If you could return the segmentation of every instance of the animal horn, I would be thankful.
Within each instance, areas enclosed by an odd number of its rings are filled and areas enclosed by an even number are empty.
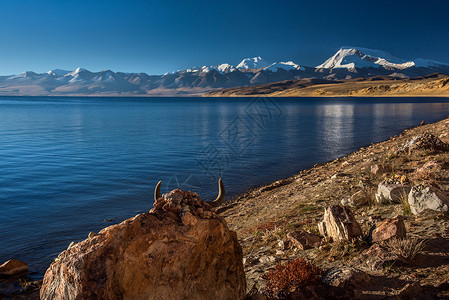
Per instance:
[[[221,178],[219,178],[218,182],[219,188],[219,192],[217,198],[213,201],[208,203],[213,207],[216,207],[220,205],[224,202],[225,196],[225,190],[224,185]]]
[[[159,181],[156,186],[155,188],[154,195],[154,199],[155,201],[159,199],[161,197],[160,190],[161,185],[161,181]]]

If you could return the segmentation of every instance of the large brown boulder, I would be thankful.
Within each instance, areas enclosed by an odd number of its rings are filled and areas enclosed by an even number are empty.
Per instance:
[[[46,272],[40,295],[42,299],[244,299],[246,289],[242,250],[238,243],[236,233],[229,230],[224,219],[214,213],[208,204],[200,199],[196,193],[182,191],[177,189],[158,199],[149,213],[142,213],[117,225],[107,227],[94,236],[76,244],[59,255]]]
[[[377,222],[376,225],[372,229],[369,235],[369,240],[373,243],[381,242],[386,241],[393,238],[398,238],[402,239],[406,238],[406,229],[402,217],[399,216],[394,218],[383,220],[385,221]]]
[[[308,233],[304,231],[295,231],[288,233],[286,237],[290,244],[291,244],[300,250],[305,250],[319,246],[321,242],[321,238],[318,236],[311,234]]]
[[[350,209],[344,206],[337,205],[333,205],[326,208],[324,214],[323,221],[317,224],[320,232],[323,236],[331,239],[335,242],[346,240],[352,240],[362,235],[362,231],[359,225]]]

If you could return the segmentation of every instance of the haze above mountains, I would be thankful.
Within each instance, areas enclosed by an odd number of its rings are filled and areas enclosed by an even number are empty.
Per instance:
[[[115,72],[108,70],[97,72],[92,72],[81,68],[71,71],[57,69],[42,73],[28,71],[19,75],[7,76],[0,76],[0,95],[29,96],[166,96],[199,95],[215,89],[258,85],[288,80],[311,78],[333,80],[337,80],[377,76],[381,75],[401,79],[428,75],[434,73],[440,73],[449,75],[449,65],[429,59],[417,59],[410,61],[395,57],[385,51],[354,47],[342,47],[337,53],[316,67],[302,66],[291,61],[270,63],[260,57],[246,58],[236,66],[225,63],[217,66],[209,66],[197,67],[159,75],[150,75],[143,73],[131,73]]]

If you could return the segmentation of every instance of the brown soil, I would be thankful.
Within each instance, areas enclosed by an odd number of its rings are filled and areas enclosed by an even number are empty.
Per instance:
[[[314,261],[324,270],[334,266],[355,266],[372,276],[369,283],[359,288],[359,292],[366,297],[381,297],[397,295],[402,288],[411,283],[419,283],[425,293],[441,297],[449,295],[449,215],[445,213],[425,213],[415,216],[410,213],[410,209],[404,204],[395,204],[381,205],[375,203],[374,196],[378,183],[387,179],[415,184],[437,185],[445,193],[449,193],[449,152],[434,152],[427,150],[415,150],[411,154],[397,150],[418,134],[431,133],[445,142],[449,143],[449,118],[433,124],[419,126],[405,131],[401,134],[386,141],[363,148],[345,157],[303,171],[296,175],[250,191],[225,206],[219,208],[220,214],[225,217],[231,229],[237,232],[244,252],[248,291],[257,289],[262,291],[264,286],[263,274],[274,267],[276,262],[302,256]],[[324,208],[332,204],[338,204],[341,200],[349,197],[359,190],[364,190],[370,197],[370,203],[351,209],[366,235],[374,221],[402,215],[406,226],[408,236],[427,240],[425,248],[414,260],[407,264],[394,264],[374,271],[365,266],[361,253],[369,247],[365,241],[350,242],[337,244],[325,244],[319,248],[301,251],[296,249],[280,250],[278,244],[291,231],[299,229],[318,234],[317,223],[322,220]],[[375,164],[391,166],[391,172],[374,175],[369,168]],[[433,161],[437,167],[424,171],[415,171],[429,161]]]
[[[208,97],[259,96],[282,97],[323,97],[354,96],[358,97],[381,96],[390,96],[394,97],[409,96],[449,96],[449,75],[434,74],[424,77],[406,79],[395,79],[385,76],[348,80],[334,81],[311,79],[302,79],[291,81],[286,81],[264,85],[224,89],[220,89],[206,93],[204,96]]]

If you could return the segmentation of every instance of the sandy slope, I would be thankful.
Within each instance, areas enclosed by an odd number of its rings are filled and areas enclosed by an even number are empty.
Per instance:
[[[449,295],[442,283],[449,281],[449,214],[411,215],[402,204],[379,205],[374,202],[374,194],[379,183],[387,178],[400,178],[412,184],[436,184],[444,193],[449,193],[449,152],[431,153],[427,151],[418,151],[410,155],[406,153],[399,154],[397,149],[418,134],[430,132],[448,144],[449,140],[449,118],[436,123],[416,127],[386,141],[363,148],[345,157],[303,171],[296,175],[250,191],[226,206],[220,208],[221,215],[225,217],[230,227],[237,232],[244,251],[248,290],[254,287],[261,289],[264,284],[263,275],[279,261],[302,256],[313,260],[325,270],[331,267],[348,266],[357,267],[371,276],[370,282],[357,288],[364,296],[390,296],[397,295],[399,290],[408,284],[419,285],[421,293],[434,295],[439,294]],[[376,220],[402,215],[407,229],[408,236],[427,239],[428,243],[424,251],[410,264],[375,270],[368,269],[361,260],[361,253],[370,246],[365,244],[325,245],[319,248],[300,251],[293,249],[281,251],[277,243],[289,232],[295,230],[303,230],[317,234],[317,223],[322,220],[324,208],[332,204],[338,204],[343,199],[349,197],[359,190],[364,190],[371,199],[367,204],[352,209],[365,234]],[[430,161],[436,162],[442,167],[428,175],[429,179],[418,175],[415,170]],[[382,174],[373,174],[369,168],[376,164],[389,164],[393,171]]]
[[[273,84],[236,88],[214,90],[203,95],[207,97],[259,96],[282,97],[323,97],[354,96],[359,97],[390,96],[394,97],[409,96],[440,96],[449,97],[449,76],[436,74],[430,76],[408,79],[392,79],[388,77],[376,77],[364,79],[359,79],[339,81],[330,81],[325,83],[315,82],[311,79],[302,79],[294,81],[286,81]]]

